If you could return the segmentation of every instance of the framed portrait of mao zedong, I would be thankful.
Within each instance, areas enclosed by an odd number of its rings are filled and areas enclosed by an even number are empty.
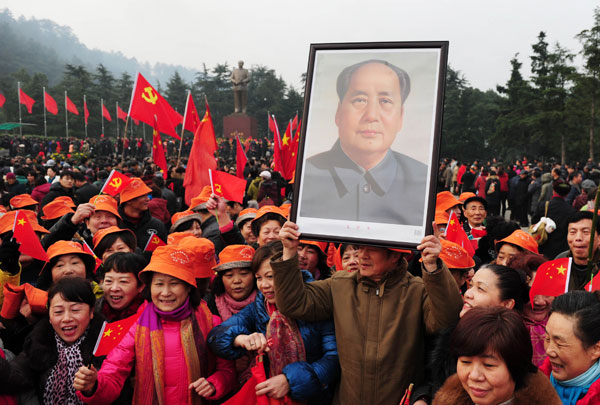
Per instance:
[[[448,42],[386,42],[378,43],[311,44],[305,95],[303,127],[300,140],[294,186],[294,199],[291,217],[299,226],[304,238],[352,243],[414,248],[431,229],[435,206],[435,189],[438,161],[448,46]]]

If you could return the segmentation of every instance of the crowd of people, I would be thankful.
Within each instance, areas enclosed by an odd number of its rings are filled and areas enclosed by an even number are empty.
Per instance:
[[[13,157],[0,159],[0,325],[0,402],[34,404],[129,403],[152,404],[257,403],[261,398],[282,403],[332,404],[600,404],[600,293],[585,287],[597,273],[600,245],[599,228],[592,229],[594,202],[600,171],[591,163],[560,166],[522,160],[506,166],[495,161],[464,164],[448,159],[439,165],[434,234],[425,236],[415,250],[304,240],[298,226],[290,220],[292,185],[271,168],[269,142],[251,142],[248,166],[243,170],[247,185],[244,201],[228,201],[212,193],[210,186],[187,202],[183,185],[186,165],[173,158],[165,176],[146,158],[133,152],[121,163],[114,145],[103,140],[78,143],[74,154],[87,144],[87,157],[52,158],[57,141],[1,139]],[[571,276],[562,296],[529,295],[541,265],[560,257],[572,258]],[[13,236],[18,216],[29,222],[47,256],[47,262],[31,256]],[[446,239],[445,229],[456,214],[475,252]],[[113,169],[131,178],[115,197],[100,192]],[[235,175],[235,143],[221,142],[219,169]],[[105,356],[94,355],[99,336],[116,340]],[[528,227],[542,222],[546,224],[546,239],[536,239]],[[593,234],[594,266],[588,267],[588,248]]]

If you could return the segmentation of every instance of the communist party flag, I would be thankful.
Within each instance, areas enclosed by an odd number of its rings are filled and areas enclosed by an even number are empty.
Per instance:
[[[104,104],[102,104],[102,116],[109,121],[112,121],[110,114],[108,110]]]
[[[160,134],[158,128],[157,118],[155,117],[153,132],[153,142],[152,155],[154,163],[161,169],[163,173],[163,177],[166,181],[167,173],[167,164],[164,150]]]
[[[563,294],[567,292],[571,271],[572,258],[566,256],[565,258],[557,259],[546,262],[539,266],[529,293],[530,301],[533,306],[534,297],[537,295],[553,296],[555,297]]]
[[[70,100],[68,96],[66,96],[66,109],[70,112],[76,115],[80,115],[79,114],[78,110],[75,104]]]
[[[125,123],[127,120],[127,113],[122,110],[120,106],[117,105],[117,118],[123,120]]]
[[[19,210],[15,216],[15,221],[13,225],[13,233],[14,237],[20,245],[18,250],[22,253],[42,261],[48,261],[48,257],[30,223],[25,211]]]
[[[153,252],[157,247],[166,245],[166,244],[163,240],[158,237],[156,233],[152,233],[144,249],[144,252]]]
[[[111,350],[117,346],[129,330],[135,323],[141,314],[137,313],[124,319],[110,323],[104,322],[100,332],[92,355],[98,357],[107,355]]]
[[[89,111],[87,107],[87,103],[84,97],[84,120],[86,125],[88,124],[88,120],[90,113],[89,115]]]
[[[44,94],[45,106],[48,111],[54,115],[58,115],[58,107],[56,102],[53,97],[50,96],[49,93],[44,91]]]
[[[585,291],[592,292],[598,290],[600,290],[600,272],[593,277],[594,278],[587,283],[584,289]]]
[[[475,254],[475,250],[472,244],[463,228],[457,218],[455,213],[451,211],[449,218],[446,230],[446,239],[452,242],[456,243],[465,249],[471,257]]]
[[[236,136],[236,174],[239,179],[244,179],[244,170],[247,163],[247,157],[245,153],[240,140],[238,136]]]
[[[188,93],[187,108],[186,115],[184,118],[184,129],[189,131],[195,133],[200,123],[200,121],[194,101],[190,91]]]
[[[0,94],[0,108],[3,107],[4,104],[6,100],[5,96],[1,93]]]
[[[215,134],[209,107],[208,103],[206,103],[206,112],[195,133],[195,134],[183,184],[185,191],[185,200],[187,205],[191,203],[191,199],[199,195],[203,187],[210,184],[208,169],[216,170],[216,160],[214,155],[217,149]]]
[[[138,73],[132,94],[131,103],[129,109],[129,116],[150,125],[154,125],[154,116],[157,117],[160,132],[171,136],[177,139],[181,137],[176,133],[175,129],[182,121],[182,116],[175,111],[170,105],[150,84],[140,73]]]
[[[32,109],[35,102],[32,98],[27,95],[22,89],[19,89],[19,103],[23,104],[26,106],[28,113],[32,114]]]
[[[114,196],[118,195],[125,186],[131,182],[131,179],[125,175],[113,169],[104,184],[99,194],[105,193]]]
[[[246,186],[246,181],[237,177],[221,171],[214,171],[209,169],[209,175],[211,182],[211,186],[213,193],[230,201],[235,201],[243,204]]]

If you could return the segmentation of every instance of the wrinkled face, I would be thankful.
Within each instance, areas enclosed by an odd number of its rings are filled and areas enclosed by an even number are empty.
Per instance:
[[[482,226],[483,222],[487,215],[487,213],[484,206],[481,202],[477,201],[471,201],[465,208],[464,213],[469,222],[472,227]]]
[[[369,63],[356,70],[352,76],[346,93],[340,102],[336,111],[335,120],[342,149],[353,161],[363,161],[366,155],[372,155],[374,160],[379,159],[375,164],[381,160],[392,144],[403,123],[403,109],[400,85],[398,77],[392,69],[380,63]]]
[[[258,238],[257,238],[259,246],[265,245],[273,241],[278,240],[278,235],[281,228],[279,221],[275,220],[269,220],[262,225],[259,232]]]
[[[500,248],[496,260],[496,264],[507,266],[510,260],[521,252],[515,245],[508,243],[503,243]]]
[[[459,316],[461,317],[473,307],[484,307],[507,306],[511,305],[507,302],[501,300],[501,291],[498,287],[498,276],[491,270],[485,267],[482,267],[477,271],[473,277],[471,287],[464,293],[464,304]]]
[[[575,335],[576,321],[575,317],[567,316],[556,312],[551,314],[546,327],[546,333],[544,345],[552,367],[552,374],[554,378],[560,381],[570,380],[580,375],[589,369],[596,361],[600,356],[600,342],[586,349],[583,345],[581,340]]]
[[[133,273],[122,273],[111,270],[105,274],[102,286],[104,293],[104,297],[110,307],[118,311],[122,310],[128,307],[135,298],[140,294],[144,287],[143,284],[139,283],[136,277]]]
[[[539,295],[534,296],[533,306],[531,303],[525,305],[523,309],[524,315],[535,321],[540,322],[544,321],[547,317],[550,311],[552,303],[555,297],[551,296]]]
[[[107,211],[95,211],[86,221],[86,225],[92,234],[93,235],[99,230],[107,228],[111,226],[117,226],[118,218],[113,214]]]
[[[76,277],[84,279],[86,278],[86,270],[85,265],[83,261],[78,254],[67,254],[59,256],[59,257],[55,265],[53,266],[51,271],[53,284],[61,279],[67,277]]]
[[[143,195],[138,197],[127,202],[127,205],[132,209],[139,211],[145,211],[148,209],[149,199],[148,195]]]
[[[73,343],[83,335],[93,317],[93,312],[89,305],[84,303],[78,302],[66,301],[61,294],[57,294],[51,300],[49,304],[49,313],[50,323],[57,334],[65,343]]]
[[[457,367],[457,374],[465,391],[469,394],[472,402],[480,405],[495,405],[508,401],[514,396],[515,384],[505,363],[500,356],[492,352],[479,356],[462,356],[458,358]]]
[[[237,301],[242,301],[250,295],[254,286],[254,276],[249,268],[237,268],[225,271],[224,272],[222,278],[226,293]]]
[[[313,246],[305,244],[299,244],[298,249],[298,257],[299,265],[301,269],[305,269],[314,274],[316,268],[318,263],[319,255],[317,249]]]
[[[347,247],[342,256],[342,266],[344,270],[349,271],[354,271],[359,270],[359,250],[352,245]]]
[[[73,187],[74,181],[73,177],[69,176],[62,176],[59,180],[60,185],[64,188],[69,189]]]
[[[272,269],[270,265],[270,258],[263,261],[255,275],[258,290],[264,295],[266,300],[271,304],[276,304],[274,281],[273,283],[273,273]]]
[[[246,242],[250,245],[256,242],[257,241],[257,237],[253,234],[251,225],[251,221],[247,220],[249,221],[244,222],[240,231]]]
[[[191,289],[190,285],[181,280],[168,275],[154,272],[151,283],[151,299],[155,306],[161,311],[167,312],[172,311],[180,307],[188,297]]]
[[[385,274],[395,268],[400,257],[400,253],[391,251],[385,248],[366,246],[359,246],[359,269],[361,276],[368,277],[375,281],[379,281]]]
[[[103,253],[102,258],[103,263],[109,257],[113,254],[117,252],[134,252],[121,238],[117,238],[113,244]]]
[[[587,263],[587,258],[592,225],[592,219],[583,219],[577,222],[568,224],[567,241],[574,260],[577,264],[582,264]],[[594,240],[594,251],[597,250],[600,245],[600,239],[596,232]]]

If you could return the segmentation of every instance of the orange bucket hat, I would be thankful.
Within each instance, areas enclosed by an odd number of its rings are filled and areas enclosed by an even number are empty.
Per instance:
[[[69,203],[64,200],[60,200],[57,198],[51,202],[45,205],[42,209],[44,216],[41,217],[41,219],[48,220],[52,220],[63,216],[68,213],[72,213],[76,212],[67,204]]]
[[[182,239],[190,236],[194,236],[192,234],[186,231],[182,232],[174,232],[169,234],[168,237],[167,244],[172,245],[178,245]]]
[[[250,268],[252,259],[254,255],[255,251],[250,245],[229,245],[220,252],[219,257],[220,263],[212,269],[218,272],[237,268]]]
[[[13,210],[20,209],[18,208],[26,207],[39,204],[39,203],[35,200],[28,194],[21,194],[15,196],[10,199],[9,203]]]
[[[172,225],[169,232],[173,232],[181,225],[189,221],[197,220],[200,223],[202,223],[202,217],[198,214],[191,210],[187,210],[180,212],[176,213],[172,216],[171,221]]]
[[[0,219],[0,234],[10,231],[12,231],[14,224],[17,211],[10,211],[2,216]],[[27,210],[23,210],[26,216],[34,231],[44,233],[50,233],[47,229],[38,224],[36,216],[34,212]]]
[[[436,225],[446,225],[448,222],[449,218],[449,214],[444,211],[438,210],[436,210],[434,220]]]
[[[249,219],[253,219],[256,217],[257,213],[257,209],[253,208],[246,208],[241,211],[238,216],[235,222],[235,225],[239,227],[241,223]]]
[[[55,264],[55,259],[62,255],[73,254],[79,255],[84,262],[86,269],[86,274],[91,274],[95,268],[95,259],[92,254],[84,250],[81,244],[77,242],[60,240],[51,245],[47,250],[48,261],[41,270],[40,274],[47,268],[51,269]]]
[[[135,235],[130,229],[126,229],[120,228],[116,226],[110,226],[110,227],[99,230],[94,234],[93,239],[93,245],[94,249],[95,249],[105,236],[106,236],[113,233],[124,233],[128,232],[135,237]]]
[[[183,281],[196,288],[194,265],[196,261],[195,254],[190,250],[174,245],[164,245],[156,248],[153,253],[149,264],[139,273],[139,277],[147,286],[151,283],[148,279],[150,272],[154,272],[168,275]]]
[[[301,245],[310,245],[315,247],[319,249],[322,253],[326,255],[327,243],[328,242],[324,242],[305,240],[300,240],[299,243]]]
[[[195,262],[194,266],[195,274],[195,278],[210,278],[215,275],[214,268],[216,264],[214,243],[208,239],[204,238],[197,238],[188,234],[188,235],[180,240],[178,246],[192,251],[195,255]]]
[[[476,194],[471,192],[462,192],[459,197],[459,201],[462,203],[469,198],[474,197],[476,197]]]
[[[136,177],[131,178],[131,182],[127,184],[124,188],[120,193],[120,203],[122,204],[126,202],[141,196],[146,195],[151,193],[152,191],[140,178]]]
[[[61,201],[67,206],[71,208],[76,208],[77,206],[73,201],[71,197],[65,196],[59,196],[61,197],[57,197],[52,201],[54,202]]]
[[[465,249],[459,245],[453,242],[443,239],[440,240],[442,247],[439,257],[447,266],[450,269],[469,269],[475,267],[475,262]]]
[[[436,211],[445,211],[457,205],[460,205],[461,203],[450,191],[444,191],[437,194],[436,199]]]
[[[206,209],[206,203],[210,198],[212,194],[212,190],[210,186],[204,186],[199,195],[191,199],[190,205],[189,209],[194,211],[202,209]]]
[[[528,233],[522,230],[516,230],[505,238],[495,243],[498,249],[502,243],[509,243],[534,253],[539,254],[538,245],[534,238]]]
[[[117,218],[122,219],[118,212],[118,205],[116,200],[112,197],[108,195],[98,195],[93,197],[89,201],[89,203],[95,206],[95,211],[105,211],[110,213],[116,216]]]
[[[279,208],[286,214],[284,218],[289,219],[289,215],[292,207],[292,204],[290,203],[281,204]]]

